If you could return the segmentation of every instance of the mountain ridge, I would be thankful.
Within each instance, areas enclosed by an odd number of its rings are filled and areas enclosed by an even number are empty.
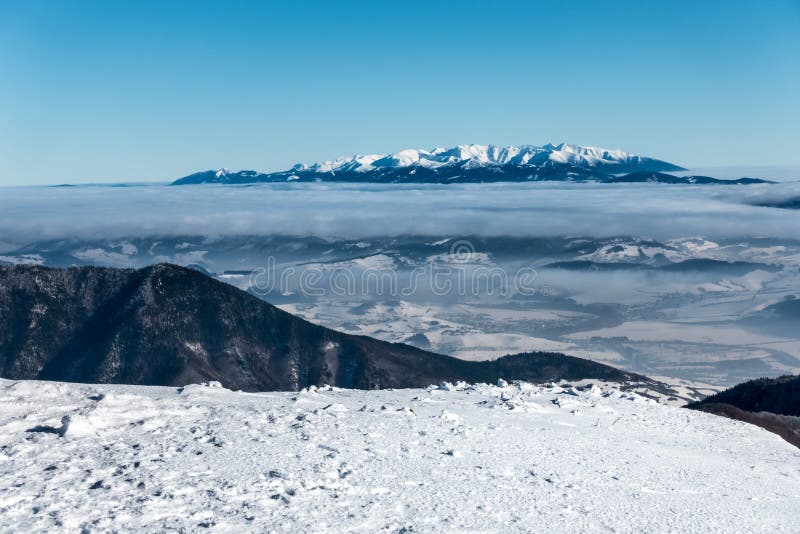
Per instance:
[[[449,184],[454,183],[553,181],[619,183],[714,184],[751,184],[768,182],[759,178],[719,179],[706,176],[680,176],[667,173],[685,171],[683,167],[658,159],[640,156],[623,151],[561,143],[560,144],[505,146],[471,144],[430,150],[408,149],[389,154],[361,154],[310,164],[296,164],[289,170],[266,173],[250,170],[232,171],[225,169],[202,171],[175,180],[171,185],[280,183],[293,182],[411,183]]]
[[[624,172],[629,167],[641,170],[665,170],[679,171],[684,169],[676,165],[652,158],[644,157],[623,151],[561,143],[556,145],[549,143],[542,146],[528,145],[510,146],[463,144],[450,148],[435,148],[431,150],[406,149],[390,154],[357,155],[339,158],[309,165],[297,164],[290,170],[297,171],[310,170],[321,173],[340,171],[368,172],[375,169],[386,168],[421,167],[434,169],[454,165],[542,165],[548,162],[574,165],[578,167],[591,168],[611,167]]]
[[[467,183],[545,181],[563,181],[615,183],[724,184],[746,184],[767,182],[756,178],[742,178],[735,180],[725,180],[702,176],[679,176],[666,173],[685,171],[683,167],[658,159],[636,155],[625,151],[560,143],[559,144],[508,146],[484,145],[458,145],[449,149],[435,148],[430,150],[408,149],[389,154],[362,154],[309,164],[297,164],[288,170],[266,173],[251,170],[231,171],[227,169],[200,171],[174,181],[172,185],[189,185],[210,183],[236,184],[298,182],[413,183]]]
[[[642,381],[646,378],[593,362],[556,353],[526,353],[484,362],[470,362],[408,346],[342,333],[305,321],[236,288],[210,278],[196,271],[166,263],[138,269],[83,267],[56,269],[37,266],[0,266],[0,377],[15,379],[41,379],[77,382],[176,386],[205,381],[218,381],[229,388],[251,391],[292,390],[322,384],[361,389],[422,387],[443,381],[493,382],[501,378],[536,382],[588,378],[616,381]]]
[[[748,381],[737,385],[699,401],[691,403],[687,407],[696,409],[708,404],[728,404],[748,412],[768,412],[781,415],[800,417],[800,375],[785,375],[777,378],[761,378]]]
[[[782,437],[786,441],[800,448],[800,375],[785,375],[777,378],[762,378],[748,381],[700,400],[688,404],[686,408],[705,412],[759,426]]]

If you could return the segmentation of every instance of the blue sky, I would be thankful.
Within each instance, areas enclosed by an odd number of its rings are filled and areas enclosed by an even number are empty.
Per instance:
[[[536,144],[562,141],[623,149],[689,166],[800,165],[800,0],[749,2],[592,2],[204,2],[200,1],[48,2],[3,0],[0,4],[0,184],[168,180],[202,169],[225,167],[268,171],[342,155],[471,143]]]

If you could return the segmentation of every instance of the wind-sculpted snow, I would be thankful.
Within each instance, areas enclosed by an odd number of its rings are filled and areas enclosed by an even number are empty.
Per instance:
[[[746,531],[795,532],[800,491],[800,452],[774,435],[753,426],[703,413],[661,405],[637,395],[603,387],[535,386],[523,383],[488,385],[447,384],[418,390],[370,391],[312,388],[296,393],[236,393],[213,384],[171,388],[84,385],[1,380],[0,395],[0,530],[18,532],[129,530],[153,532],[187,530],[305,532],[459,532],[580,531],[667,532]]]

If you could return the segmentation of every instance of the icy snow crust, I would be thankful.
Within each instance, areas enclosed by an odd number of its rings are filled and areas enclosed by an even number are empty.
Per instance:
[[[519,384],[480,385],[448,384],[423,390],[363,391],[315,388],[297,393],[249,394],[225,390],[217,384],[189,386],[181,389],[126,386],[102,386],[1,380],[0,385],[0,530],[17,532],[67,530],[195,531],[208,526],[214,531],[440,532],[599,531],[796,531],[800,502],[800,452],[774,435],[756,427],[706,414],[658,404],[638,395],[595,386],[581,388]]]

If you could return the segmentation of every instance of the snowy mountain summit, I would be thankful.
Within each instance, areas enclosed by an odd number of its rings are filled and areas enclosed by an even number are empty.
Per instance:
[[[682,184],[751,183],[762,182],[756,179],[722,180],[699,176],[678,176],[666,173],[686,170],[672,163],[623,151],[561,143],[561,144],[506,146],[471,144],[460,145],[450,148],[435,148],[430,150],[408,149],[389,154],[356,155],[310,164],[298,164],[285,171],[266,173],[249,170],[234,172],[224,169],[198,172],[174,181],[174,185],[213,183],[227,184],[297,182],[423,183],[445,184],[456,183],[513,182],[541,181],[678,183]]]
[[[356,155],[309,165],[299,164],[294,167],[294,171],[313,171],[318,173],[341,172],[369,172],[377,169],[418,167],[434,169],[450,166],[480,167],[510,165],[521,166],[537,166],[549,164],[564,164],[587,168],[627,168],[631,166],[639,170],[646,166],[648,170],[681,170],[676,166],[662,161],[635,155],[619,150],[612,150],[561,143],[557,145],[549,144],[542,146],[527,145],[517,146],[502,146],[474,144],[460,145],[450,148],[436,148],[431,150],[407,149],[391,154]]]
[[[94,531],[127,530],[137,531],[282,532],[748,532],[796,532],[800,463],[797,449],[765,430],[733,420],[660,404],[637,394],[599,385],[505,383],[476,385],[445,383],[427,388],[371,391],[312,386],[299,392],[247,393],[228,391],[217,383],[171,388],[0,380],[0,442],[6,462],[0,463],[0,515],[4,532]]]
[[[686,170],[674,164],[654,158],[636,155],[623,151],[561,143],[542,145],[502,146],[471,144],[428,150],[408,149],[389,154],[356,155],[310,164],[297,164],[287,171],[265,173],[249,170],[232,172],[225,169],[202,171],[176,180],[172,185],[185,185],[211,183],[230,184],[306,182],[394,183],[439,184],[548,181],[619,183],[658,183],[694,185],[703,184],[741,184],[764,183],[762,179],[750,178],[724,180],[703,176],[680,176],[667,173]]]

